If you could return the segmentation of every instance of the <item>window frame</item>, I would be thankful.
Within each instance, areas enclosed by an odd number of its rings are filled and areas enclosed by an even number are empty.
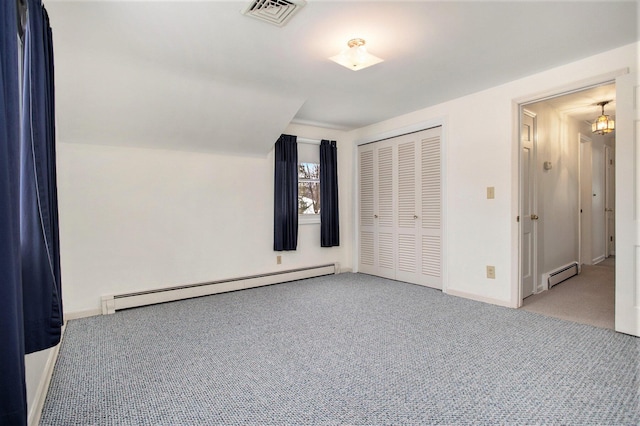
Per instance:
[[[320,140],[316,140],[303,138],[297,138],[298,146],[298,168],[303,163],[317,164],[320,168]],[[320,224],[320,214],[302,214],[298,213],[298,221],[299,225],[316,224]],[[298,176],[298,189],[300,182],[318,182],[318,189],[320,189],[320,179],[318,173],[318,179],[301,179]],[[307,145],[311,145],[300,149],[300,144]],[[298,192],[298,200],[300,199],[300,195]]]

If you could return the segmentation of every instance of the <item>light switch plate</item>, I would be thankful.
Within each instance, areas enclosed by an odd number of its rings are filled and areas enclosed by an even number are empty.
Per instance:
[[[494,199],[495,197],[495,187],[487,187],[487,199]]]
[[[495,279],[495,267],[493,266],[487,265],[486,268],[486,272],[487,278],[491,279]]]

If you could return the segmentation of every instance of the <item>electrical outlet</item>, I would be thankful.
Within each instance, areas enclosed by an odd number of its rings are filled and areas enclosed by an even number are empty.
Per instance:
[[[281,264],[282,262],[281,255],[277,255],[277,260],[276,258],[277,264]]]
[[[495,197],[495,187],[487,187],[487,199],[494,199]]]
[[[491,279],[495,279],[495,267],[493,266],[487,265],[486,268],[486,272],[487,278]]]

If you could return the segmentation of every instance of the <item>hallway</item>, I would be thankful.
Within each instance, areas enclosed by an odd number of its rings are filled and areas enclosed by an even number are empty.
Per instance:
[[[601,328],[614,329],[615,279],[615,256],[612,256],[595,265],[583,265],[581,273],[553,287],[549,290],[526,298],[521,309],[531,312],[575,322],[592,325]]]

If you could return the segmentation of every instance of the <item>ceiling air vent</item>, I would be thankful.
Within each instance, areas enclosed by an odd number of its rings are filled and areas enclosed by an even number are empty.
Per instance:
[[[293,16],[299,9],[306,5],[306,0],[253,0],[250,5],[242,11],[242,14],[253,17],[280,27],[284,26]]]

